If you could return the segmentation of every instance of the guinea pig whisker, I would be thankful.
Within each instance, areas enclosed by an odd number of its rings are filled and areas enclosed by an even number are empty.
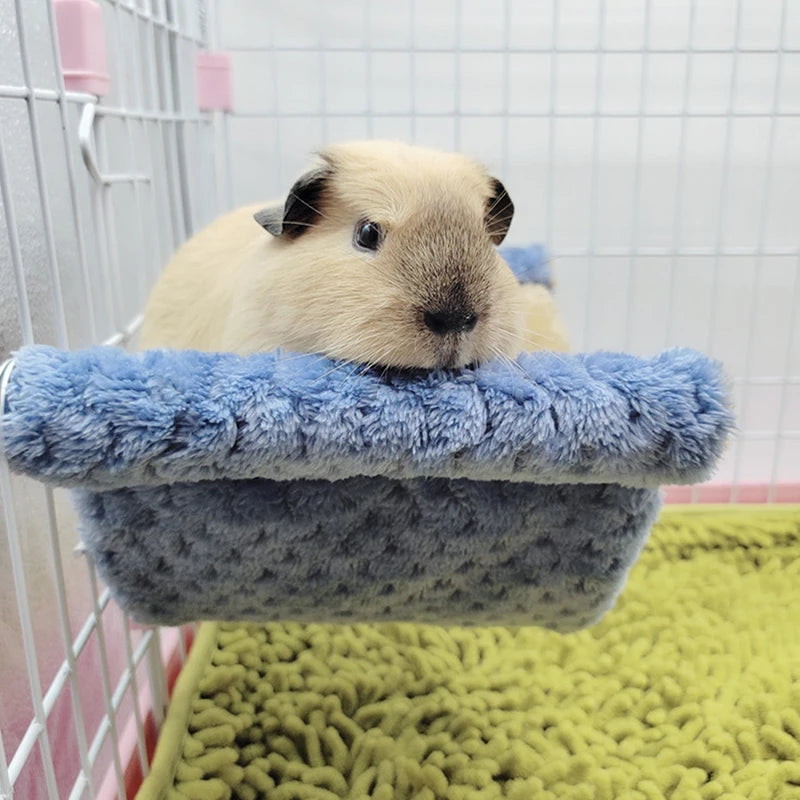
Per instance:
[[[370,359],[364,364],[359,376],[364,375],[372,369],[380,365],[391,353],[395,346],[391,342],[388,346],[384,346],[379,350],[377,355]]]
[[[316,355],[318,356],[311,365],[316,364],[329,357],[321,355],[305,352],[295,352],[291,355],[283,355],[282,351],[281,356],[278,360],[278,363],[283,364]]]
[[[353,369],[346,375],[344,381],[342,382],[342,386],[346,385],[357,371],[358,371],[361,366],[358,362]]]
[[[375,343],[380,343],[385,341],[384,337],[379,333],[375,331],[364,334],[358,331],[350,335],[339,339],[329,346],[328,351],[333,352],[346,348],[350,348],[355,345],[361,346],[366,344]]]
[[[502,224],[503,217],[498,214],[494,214],[490,212],[487,212],[486,220],[490,223],[494,221],[500,221]]]
[[[516,362],[509,357],[498,348],[493,346],[491,349],[492,354],[502,363],[511,368],[523,377],[531,379],[531,376]]]
[[[358,377],[364,375],[370,369],[374,366],[374,363],[370,361],[365,364],[361,363],[357,363],[353,369],[345,378],[342,385],[347,384],[354,375],[358,372]]]
[[[378,366],[388,353],[387,351],[383,351],[381,355],[376,358],[369,361],[363,365],[363,368],[358,376],[359,378]]]
[[[349,366],[350,362],[345,361],[328,370],[321,375],[316,378],[314,382],[321,380],[326,377]]]
[[[523,327],[524,328],[511,329],[506,327],[501,324],[497,324],[497,330],[510,335],[518,336],[521,334],[528,334],[532,340],[536,338],[540,339],[543,343],[548,340],[541,333],[531,328]]]
[[[527,345],[537,348],[545,348],[550,342],[550,340],[525,331],[518,330],[514,331],[506,328],[498,328],[497,330],[505,335],[517,340],[520,344]]]
[[[524,370],[497,347],[493,345],[490,349],[490,353],[493,358],[501,364],[520,375],[521,377],[530,378]]]
[[[515,360],[503,354],[502,355],[503,360],[509,365],[517,369],[520,373],[524,377],[536,385],[539,385],[538,381],[532,377],[528,371],[521,365]]]
[[[486,231],[489,236],[497,235],[505,230],[505,226],[501,225],[496,228],[490,227],[492,226],[487,226]]]
[[[365,335],[352,335],[338,340],[330,345],[326,349],[326,353],[323,357],[342,361],[342,363],[338,364],[319,376],[316,380],[320,380],[331,374],[349,367],[355,363],[355,369],[346,377],[345,383],[359,367],[363,366],[363,362],[353,362],[352,360],[336,355],[337,352],[355,347],[363,348],[365,344],[372,342],[380,342],[380,336],[374,333]]]
[[[389,345],[382,348],[375,357],[374,357],[367,363],[362,372],[362,375],[371,370],[377,367],[383,366],[383,369],[381,373],[381,378],[385,377],[387,371],[391,369],[392,365],[385,362],[396,348],[394,343],[389,343]]]
[[[386,376],[388,372],[392,369],[392,365],[386,364],[383,368],[380,375],[380,379],[383,380]]]
[[[548,346],[552,343],[546,338],[542,337],[532,338],[532,336],[537,336],[530,330],[514,331],[501,327],[497,327],[499,331],[517,339],[521,344],[531,346],[540,350],[548,352],[559,361],[566,364],[566,360],[560,353],[550,350]],[[530,336],[524,336],[526,332]]]
[[[530,343],[545,344],[548,340],[548,339],[532,329],[522,329],[515,332],[502,328],[500,329],[507,333],[514,333],[524,340]]]
[[[507,191],[503,190],[494,200],[494,201],[487,211],[487,216],[492,217],[492,212],[495,208],[503,199],[508,197]]]
[[[329,217],[306,201],[296,193],[290,191],[290,195],[297,199],[306,206],[312,211],[325,219],[329,219]]]
[[[295,226],[299,226],[311,228],[313,227],[317,227],[317,223],[308,223],[300,221],[294,220],[284,220],[284,224]]]
[[[532,344],[545,345],[550,344],[550,339],[538,332],[531,329],[523,328],[520,334],[522,339],[528,343]]]

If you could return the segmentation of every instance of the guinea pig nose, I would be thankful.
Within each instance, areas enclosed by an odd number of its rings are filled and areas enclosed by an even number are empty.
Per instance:
[[[433,311],[429,310],[424,312],[423,319],[426,326],[434,333],[438,335],[444,335],[451,333],[468,332],[475,328],[478,318],[474,311],[463,309],[442,309]]]

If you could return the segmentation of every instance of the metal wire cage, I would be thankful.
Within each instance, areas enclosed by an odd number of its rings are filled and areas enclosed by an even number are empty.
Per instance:
[[[150,286],[171,252],[198,227],[231,205],[280,195],[313,148],[343,138],[388,137],[470,152],[501,176],[518,208],[510,242],[544,241],[552,252],[558,296],[576,350],[610,348],[645,354],[670,345],[691,345],[723,360],[734,383],[740,431],[713,483],[670,495],[676,500],[773,502],[800,498],[800,5],[789,0],[593,0],[433,0],[426,2],[239,0],[100,0],[112,88],[103,98],[66,90],[61,70],[55,12],[50,0],[0,0],[0,351],[37,341],[72,348],[102,342],[125,346],[134,333]],[[88,560],[76,554],[75,518],[64,495],[12,475],[0,456],[4,536],[0,541],[0,798],[131,797],[147,767],[172,682],[191,641],[192,630],[139,630],[115,607]],[[233,112],[198,111],[196,55],[206,49],[227,51],[233,68]]]

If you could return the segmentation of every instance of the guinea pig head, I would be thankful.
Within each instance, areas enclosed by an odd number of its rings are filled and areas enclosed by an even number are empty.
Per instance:
[[[280,312],[288,349],[323,353],[329,357],[382,366],[428,368],[461,366],[520,352],[522,315],[515,276],[496,251],[512,221],[514,206],[503,185],[476,163],[460,155],[388,142],[369,142],[333,146],[320,153],[320,163],[296,181],[283,205],[260,210],[254,218],[277,239],[279,274],[273,275],[279,298],[292,298]]]

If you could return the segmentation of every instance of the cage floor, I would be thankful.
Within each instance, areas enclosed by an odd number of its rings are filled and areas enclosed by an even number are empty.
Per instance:
[[[166,797],[170,800],[343,798],[414,799],[508,797],[523,800],[755,799],[788,800],[800,795],[800,506],[766,507],[671,507],[663,513],[616,609],[597,627],[564,637],[535,628],[444,628],[398,624],[351,626],[274,624],[260,625],[204,624],[177,686],[151,771],[137,798]]]

